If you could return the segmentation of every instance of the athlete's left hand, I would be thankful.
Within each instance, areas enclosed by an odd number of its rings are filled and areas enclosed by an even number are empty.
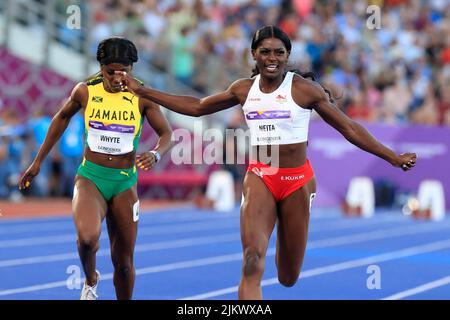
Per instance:
[[[135,92],[140,86],[140,84],[128,73],[124,71],[115,71],[115,74],[121,76],[121,87],[122,91],[127,91],[133,94],[137,94]]]
[[[146,171],[151,170],[156,163],[156,158],[154,154],[150,152],[145,152],[141,154],[138,154],[136,157],[136,163],[139,168],[144,170]]]

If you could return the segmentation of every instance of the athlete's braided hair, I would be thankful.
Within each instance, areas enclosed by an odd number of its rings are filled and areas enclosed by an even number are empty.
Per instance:
[[[270,26],[265,26],[256,31],[252,39],[251,46],[251,50],[256,50],[258,46],[264,39],[271,38],[276,38],[282,41],[289,55],[290,54],[292,46],[291,42],[288,35],[283,31],[279,28],[275,26],[269,25]],[[319,83],[324,90],[329,96],[330,103],[335,103],[335,100],[332,96],[330,90],[323,86],[317,79],[314,73],[310,71],[306,72],[302,72],[298,69],[294,69],[289,71],[291,71],[299,75],[304,78],[308,78],[314,81]],[[252,70],[251,78],[261,73],[256,65]]]
[[[113,63],[120,63],[126,65],[131,65],[138,61],[138,56],[136,47],[133,42],[127,39],[120,37],[112,37],[103,40],[99,43],[97,51],[97,61],[102,65]]]

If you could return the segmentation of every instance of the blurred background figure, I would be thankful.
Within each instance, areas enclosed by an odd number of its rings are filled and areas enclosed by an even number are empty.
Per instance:
[[[30,132],[29,148],[31,153],[31,159],[34,159],[40,147],[44,141],[47,132],[51,122],[51,118],[40,106],[36,106],[32,111],[31,119],[28,124]],[[32,195],[42,197],[49,196],[50,192],[50,181],[52,174],[52,162],[50,157],[49,159],[44,160],[41,166],[40,174],[36,178],[34,182],[34,186],[30,188],[30,192]]]
[[[22,160],[27,156],[25,147],[26,127],[20,123],[18,115],[16,111],[12,109],[7,109],[1,106],[0,111],[0,192],[0,198],[5,198],[14,201],[20,201],[22,197],[18,191],[16,186],[18,177],[20,173]]]
[[[78,112],[71,120],[68,127],[62,136],[59,142],[59,147],[58,160],[60,168],[60,176],[56,195],[71,197],[73,196],[73,183],[78,167],[82,160],[84,147],[83,140],[85,130],[83,116]]]
[[[190,36],[190,27],[186,26],[181,29],[179,34],[174,38],[172,46],[172,51],[171,70],[176,80],[188,86],[192,86],[192,80],[194,72],[194,51],[193,51],[195,43]]]

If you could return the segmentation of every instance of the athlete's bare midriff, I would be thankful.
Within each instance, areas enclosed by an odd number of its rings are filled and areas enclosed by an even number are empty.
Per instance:
[[[295,168],[301,166],[305,163],[307,158],[306,154],[307,142],[291,144],[282,145],[270,146],[252,146],[251,148],[250,159],[259,161],[265,163],[267,163],[267,159],[275,159],[275,162],[278,158],[279,163],[268,163],[270,165],[282,168]],[[276,153],[279,153],[277,158]]]
[[[87,146],[84,150],[84,155],[85,159],[98,165],[111,168],[123,169],[127,169],[133,167],[135,163],[135,151],[126,154],[120,155],[112,155],[95,152],[91,151]]]

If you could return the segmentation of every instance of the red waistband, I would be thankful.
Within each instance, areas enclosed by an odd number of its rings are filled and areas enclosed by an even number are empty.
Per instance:
[[[312,169],[309,159],[306,159],[306,162],[302,165],[298,167],[290,168],[285,168],[273,167],[269,165],[259,162],[260,161],[250,162],[250,163],[247,170],[250,170],[255,167],[261,169],[265,171],[273,171],[277,174],[287,174],[285,175],[294,174],[300,174],[304,172],[306,172]]]

